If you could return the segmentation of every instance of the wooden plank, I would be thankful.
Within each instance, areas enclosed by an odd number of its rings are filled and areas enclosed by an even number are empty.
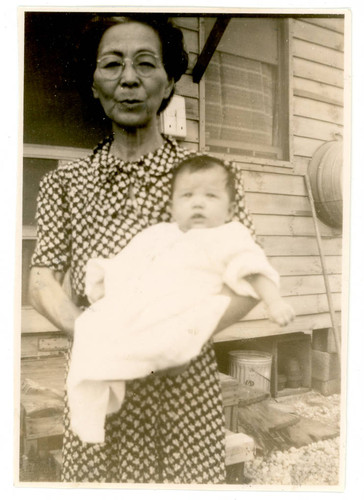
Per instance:
[[[343,52],[331,48],[313,44],[312,41],[307,41],[293,38],[292,43],[292,54],[297,57],[325,65],[331,67],[343,70],[344,68],[344,56]]]
[[[337,135],[343,136],[344,132],[343,126],[338,124],[326,122],[315,119],[299,116],[293,116],[292,123],[292,128],[294,135],[307,138],[318,139],[321,141],[330,141],[334,140]]]
[[[198,151],[199,149],[199,144],[195,142],[189,142],[186,140],[182,141],[178,141],[179,144],[183,147],[192,151]]]
[[[327,296],[324,292],[320,294],[302,295],[290,296],[284,297],[293,308],[297,316],[302,316],[325,313],[329,311]],[[244,322],[254,321],[268,318],[266,308],[263,303],[259,303],[244,319]],[[335,310],[339,311],[341,308],[341,293],[332,293],[332,297]],[[293,322],[291,326],[291,331],[300,331],[298,330],[293,330]]]
[[[286,443],[286,447],[289,448],[293,446],[297,448],[298,447],[304,446],[314,442],[332,438],[339,436],[340,432],[339,428],[336,426],[312,420],[304,417],[300,417],[299,422],[282,430],[281,432],[284,436]]]
[[[258,158],[250,157],[237,153],[222,153],[213,153],[220,157],[233,162],[240,166],[242,170],[246,171],[250,171],[278,173],[288,173],[292,172],[292,168],[293,166],[292,162],[284,160],[278,160],[270,158]],[[209,151],[208,147],[204,150]]]
[[[56,327],[45,318],[32,308],[28,307],[26,308],[22,308],[21,313],[21,331],[24,333],[49,332],[55,332],[60,331]]]
[[[187,97],[185,98],[186,112],[186,117],[189,119],[198,120],[199,118],[199,104],[198,99]]]
[[[192,75],[192,72],[195,65],[198,57],[198,53],[195,53],[191,51],[188,54],[188,65],[187,69],[185,73],[188,75]]]
[[[306,175],[308,166],[310,162],[311,158],[307,158],[302,156],[298,156],[295,152],[294,159],[294,174],[300,175],[302,176]]]
[[[65,373],[65,360],[64,356],[55,356],[53,357],[48,357],[44,359],[25,359],[21,361],[21,379],[22,383],[27,379],[29,379],[40,385],[60,392],[64,391]]]
[[[51,333],[39,334],[37,332],[32,334],[25,334],[22,336],[21,349],[21,357],[23,358],[47,356],[60,354],[69,349],[69,339],[63,334],[59,335],[58,332]]]
[[[26,418],[25,422],[26,440],[43,438],[49,436],[53,436],[62,435],[64,430],[63,419],[63,411],[58,414],[50,417],[36,418]]]
[[[199,21],[198,17],[196,16],[177,16],[173,17],[173,22],[178,26],[183,28],[187,28],[191,30],[195,30],[198,31]]]
[[[341,125],[343,124],[344,118],[343,108],[340,106],[336,106],[331,104],[315,101],[309,99],[296,96],[293,101],[293,111],[294,115],[296,115],[308,118],[315,119]]]
[[[280,448],[281,440],[279,434],[278,437],[274,426],[275,424],[279,430],[279,424],[284,428],[288,428],[292,425],[296,424],[299,419],[298,415],[291,415],[287,413],[271,409],[265,402],[261,402],[241,408],[239,408],[239,414],[238,427],[239,431],[245,432],[252,436],[258,449],[265,452]]]
[[[298,215],[282,215],[260,214],[254,214],[252,215],[257,235],[280,235],[303,236],[315,236],[313,221],[312,216]],[[336,236],[340,237],[342,235],[342,231],[337,228],[332,228],[322,223],[320,224],[320,231],[322,236]]]
[[[312,237],[299,236],[295,237],[283,236],[258,236],[257,240],[263,248],[268,256],[275,256],[308,255],[308,256],[315,255],[319,255],[317,243],[316,239]],[[325,256],[330,255],[341,255],[342,251],[342,240],[339,238],[330,238],[328,239],[323,239],[323,245]]]
[[[331,380],[325,381],[321,381],[313,377],[312,382],[312,388],[318,391],[325,396],[330,396],[328,395],[336,394],[341,392],[341,380],[340,378],[336,378]]]
[[[322,275],[308,275],[306,276],[298,276],[281,277],[281,292],[283,296],[307,295],[312,294],[325,294],[326,290],[324,280]],[[341,292],[342,289],[341,274],[334,274],[329,276],[329,280],[331,292]]]
[[[286,276],[295,275],[293,276],[307,275],[322,274],[322,265],[319,256],[291,256],[288,258],[279,256],[277,257],[270,257],[270,261],[272,265],[279,273],[281,277]],[[342,267],[342,260],[340,256],[325,256],[327,270],[329,274],[337,274],[341,273]]]
[[[318,380],[323,381],[328,381],[336,378],[340,378],[340,363],[337,354],[333,352],[331,353],[316,350],[312,350],[312,377]]]
[[[329,47],[336,50],[343,51],[344,49],[344,34],[325,29],[321,27],[305,21],[297,19],[293,19],[293,36],[302,40],[306,40],[316,44],[321,45],[325,47]]]
[[[256,214],[294,215],[299,213],[310,214],[310,206],[307,198],[303,196],[278,195],[272,194],[246,192],[246,201],[251,213]]]
[[[323,83],[335,86],[339,88],[344,88],[344,72],[341,70],[335,68],[331,68],[312,61],[310,61],[296,57],[293,57],[292,63],[293,71],[293,76],[303,78],[317,82]]]
[[[300,196],[305,196],[307,195],[303,177],[286,174],[246,171],[243,176],[245,192],[269,193],[278,194],[286,194]]]
[[[248,461],[254,459],[255,453],[255,443],[253,438],[241,432],[239,433],[227,432],[225,440],[225,447],[226,451],[225,462],[227,466],[234,464]]]
[[[343,88],[336,87],[325,83],[313,81],[314,80],[299,77],[294,75],[292,83],[293,87],[293,92],[298,91],[306,91],[321,97],[324,99],[330,100],[333,102],[337,102],[343,105],[344,101],[344,95]]]
[[[322,145],[323,141],[304,137],[294,136],[293,139],[294,154],[299,156],[308,157],[310,160],[315,151]]]
[[[305,22],[308,23],[317,25],[339,33],[344,34],[344,20],[343,16],[331,16],[327,17],[313,17],[305,18]]]
[[[218,333],[213,338],[214,342],[222,342],[238,340],[254,339],[302,331],[308,332],[316,329],[327,328],[331,326],[331,320],[328,312],[313,314],[299,316],[288,326],[282,328],[266,319],[238,322]]]
[[[188,53],[189,52],[198,53],[199,48],[198,41],[198,31],[183,28],[182,30],[186,49]]]
[[[195,120],[188,119],[186,120],[187,124],[187,131],[185,141],[190,142],[195,142],[197,143],[199,139],[199,129],[198,122]]]
[[[191,76],[184,74],[186,75],[182,75],[181,79],[177,82],[176,87],[176,94],[186,97],[191,97],[198,98],[199,93],[198,88],[198,84],[193,83]]]

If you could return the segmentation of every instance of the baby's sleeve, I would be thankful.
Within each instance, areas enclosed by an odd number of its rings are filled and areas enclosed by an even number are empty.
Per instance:
[[[245,278],[250,275],[255,274],[262,274],[268,278],[279,287],[279,276],[277,272],[271,265],[261,247],[255,243],[248,230],[240,224],[234,222],[234,230],[230,240],[234,248],[226,265],[223,277],[223,282],[239,295],[248,296],[259,298],[252,286]]]

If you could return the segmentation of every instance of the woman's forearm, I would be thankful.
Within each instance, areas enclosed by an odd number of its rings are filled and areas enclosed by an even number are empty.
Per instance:
[[[231,299],[230,303],[225,313],[219,322],[214,332],[215,334],[226,328],[239,321],[250,312],[251,308],[252,310],[258,302],[257,300],[251,297],[244,296],[240,296],[236,294],[228,287],[224,287],[222,292],[224,295],[228,295]]]
[[[48,268],[35,267],[31,271],[30,275],[29,290],[31,304],[38,312],[44,316],[58,328],[70,336],[73,336],[74,327],[74,323],[76,319],[82,312],[72,301],[61,286],[60,280],[61,276]]]

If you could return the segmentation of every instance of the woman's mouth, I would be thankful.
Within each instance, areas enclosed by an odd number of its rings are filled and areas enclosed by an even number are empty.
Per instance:
[[[119,102],[120,105],[128,108],[132,108],[140,106],[143,102],[143,101],[136,99],[122,99],[124,100],[120,101]]]

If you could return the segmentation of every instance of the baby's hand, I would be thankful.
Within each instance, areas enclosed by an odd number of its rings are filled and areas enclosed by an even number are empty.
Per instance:
[[[285,326],[289,324],[295,317],[295,313],[292,307],[287,302],[282,299],[278,299],[267,305],[270,319],[276,323],[281,326]]]

